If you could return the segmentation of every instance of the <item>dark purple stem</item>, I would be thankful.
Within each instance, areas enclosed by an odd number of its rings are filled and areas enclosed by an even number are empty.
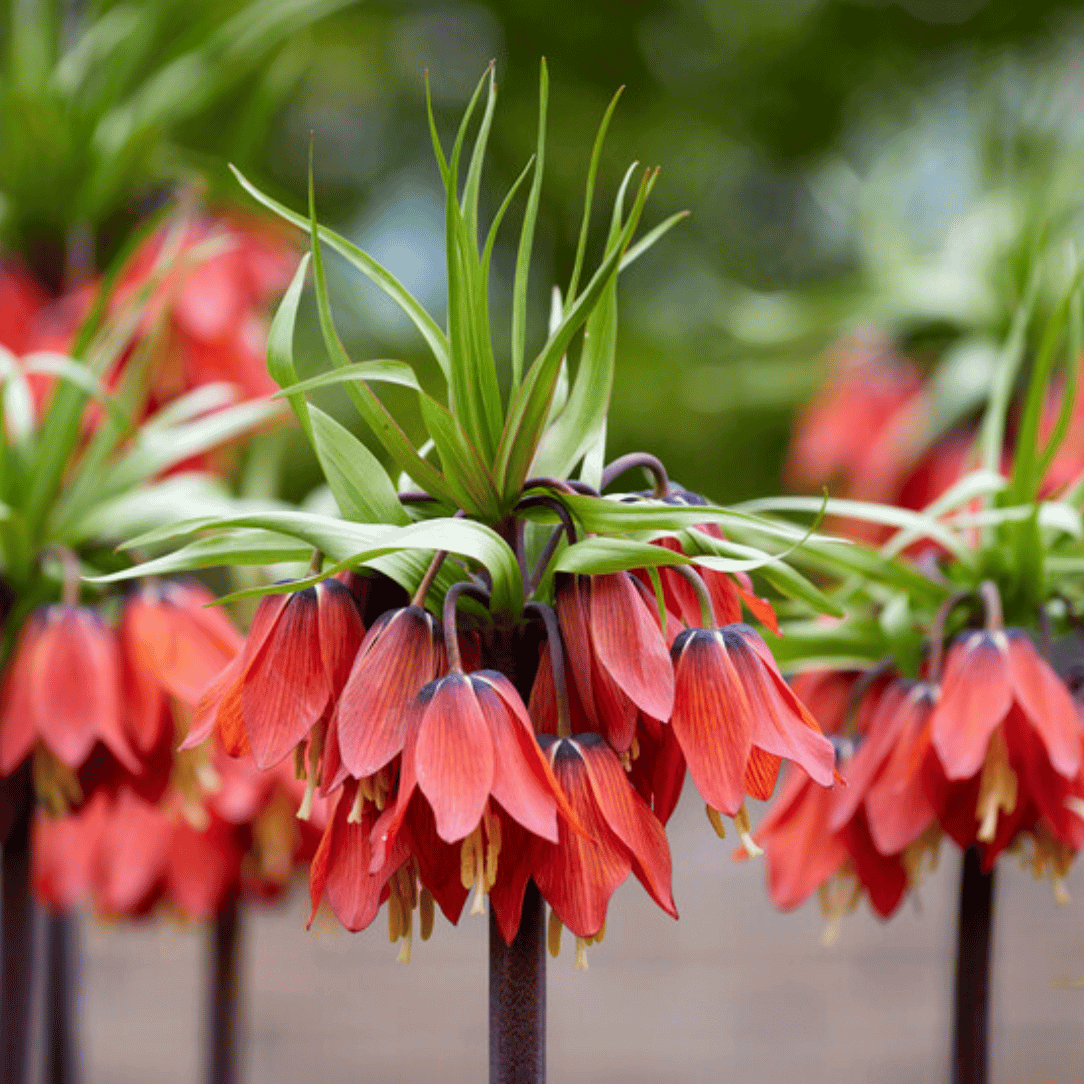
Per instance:
[[[82,1077],[78,1031],[79,974],[80,970],[79,919],[76,914],[70,912],[62,914],[47,913],[45,920],[45,950],[44,969],[45,991],[45,1021],[43,1051],[44,1060],[43,1077],[44,1084],[78,1084]]]
[[[206,1078],[208,1084],[239,1084],[241,1077],[242,1022],[241,1015],[241,908],[237,894],[230,893],[215,919],[211,932],[209,948],[208,1004],[208,1036]]]
[[[955,989],[952,1084],[986,1084],[988,1076],[988,1031],[990,960],[994,907],[994,871],[983,872],[979,851],[973,847],[964,853],[959,908]]]
[[[491,908],[489,939],[489,1084],[544,1084],[546,1077],[546,959],[545,908],[540,892],[533,881],[528,881],[519,930],[511,945],[506,945]]]
[[[4,1084],[24,1084],[27,1078],[31,996],[34,966],[33,905],[30,888],[31,854],[30,840],[33,805],[30,763],[26,762],[3,786],[2,799],[9,829],[3,844],[2,865],[2,931],[0,935],[0,1057]]]
[[[660,498],[668,495],[670,487],[667,471],[659,459],[648,453],[629,453],[614,460],[602,471],[601,488],[605,491],[620,475],[638,466],[648,471],[654,478],[654,496]]]

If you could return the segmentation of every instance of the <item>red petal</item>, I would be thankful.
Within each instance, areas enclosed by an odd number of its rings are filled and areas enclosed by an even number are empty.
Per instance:
[[[175,827],[168,817],[156,807],[142,801],[125,789],[120,792],[115,806],[109,817],[103,841],[103,853],[96,898],[99,907],[108,914],[122,916],[134,912],[150,893],[164,873]]]
[[[671,856],[665,831],[659,821],[632,787],[619,761],[599,735],[585,735],[578,740],[593,792],[603,818],[630,853],[633,872],[660,907],[677,919],[671,888],[672,871]]]
[[[449,844],[438,836],[432,811],[421,795],[416,793],[410,804],[404,826],[404,842],[418,862],[420,882],[430,891],[439,907],[451,923],[456,924],[470,891],[463,887],[461,877],[461,848],[459,844]]]
[[[370,630],[357,653],[355,662],[339,698],[336,713],[340,750],[343,762],[352,774],[359,778],[370,776],[387,764],[403,749],[409,707],[421,688],[437,676],[439,653],[432,617],[418,606],[387,613]]]
[[[876,850],[870,837],[864,814],[861,812],[849,823],[844,833],[845,842],[854,864],[856,873],[864,888],[875,911],[883,918],[888,918],[897,909],[908,887],[908,880],[905,868],[898,857],[885,857]]]
[[[701,795],[713,808],[733,816],[744,800],[744,779],[752,742],[751,723],[748,702],[724,647],[721,634],[716,631],[694,629],[682,634],[675,643],[676,696],[670,724],[683,752],[688,768]]]
[[[993,635],[977,632],[958,640],[949,651],[942,683],[942,693],[931,720],[931,734],[933,745],[949,780],[968,779],[981,769],[991,735],[1007,714],[1012,704],[1012,689],[1007,656]]]
[[[766,627],[776,634],[780,635],[777,616],[772,605],[768,600],[756,595],[752,588],[751,582],[745,574],[739,572],[737,591],[749,611]]]
[[[895,745],[880,775],[870,788],[865,800],[866,816],[872,840],[879,851],[884,855],[898,854],[928,828],[936,816],[923,788],[921,773],[917,768],[915,750],[933,707],[929,685],[916,685],[899,711],[903,717]]]
[[[1046,746],[1051,765],[1059,774],[1068,779],[1077,776],[1081,763],[1082,747],[1080,729],[1074,703],[1065,686],[1050,666],[1038,653],[1032,643],[1021,633],[1009,634],[1008,656],[1015,698]]]
[[[37,716],[30,686],[32,661],[42,626],[42,617],[34,613],[23,626],[0,688],[0,775],[8,776],[19,766],[32,750],[37,739]]]
[[[543,895],[565,926],[579,937],[593,937],[603,926],[610,897],[631,871],[632,863],[625,849],[607,825],[597,805],[584,762],[572,741],[562,741],[554,751],[553,767],[555,775],[578,819],[593,838],[587,839],[569,831],[563,823],[559,825],[559,842],[555,845],[542,840],[535,841],[533,877]]]
[[[769,894],[775,906],[783,911],[799,907],[816,889],[841,868],[848,855],[840,836],[827,831],[827,820],[833,793],[814,783],[802,769],[796,767],[791,769],[783,792],[755,834],[755,839],[765,849],[768,872]]]
[[[183,750],[193,748],[203,743],[212,733],[223,700],[229,690],[238,682],[241,672],[241,656],[236,656],[217,676],[204,691],[197,704],[193,721],[188,733],[179,748]]]
[[[39,734],[58,758],[72,768],[79,768],[87,758],[96,739],[100,739],[128,770],[138,774],[140,766],[122,731],[120,688],[120,657],[116,636],[93,611],[80,607],[52,607],[46,617],[46,626],[32,658],[30,681],[39,721]]]
[[[101,849],[102,837],[110,801],[103,792],[97,791],[76,814],[65,817],[51,817],[40,811],[35,814],[32,829],[32,877],[35,894],[55,912],[63,913],[85,902],[90,892]]]
[[[241,705],[247,734],[258,768],[267,769],[286,757],[326,712],[332,694],[322,663],[319,630],[319,612],[316,590],[309,588],[292,595],[258,653],[248,663],[242,681]]]
[[[167,889],[172,900],[186,917],[194,921],[208,921],[216,915],[231,891],[236,891],[239,885],[243,855],[237,837],[237,829],[215,821],[201,833],[182,820],[176,826],[166,871]]]
[[[496,880],[489,893],[490,904],[503,939],[510,945],[518,932],[521,921],[523,901],[533,862],[534,837],[514,820],[498,811],[501,835],[501,851],[498,863]]]
[[[631,578],[626,572],[590,577],[589,584],[590,635],[593,648],[601,664],[625,694],[645,713],[659,719],[668,719],[673,709],[674,695],[674,677],[673,666],[657,620],[634,586]]]
[[[764,801],[770,798],[774,790],[783,759],[775,754],[768,753],[761,749],[753,747],[746,768],[744,784],[745,793],[758,800]]]
[[[333,697],[337,696],[345,684],[365,633],[359,609],[349,589],[339,581],[331,578],[316,585],[320,650],[324,669]]]
[[[494,758],[494,770],[491,794],[504,810],[530,832],[555,843],[558,838],[557,827],[556,782],[536,740],[524,710],[522,718],[506,707],[505,699],[494,686],[501,684],[505,695],[519,700],[518,694],[508,681],[496,673],[483,671],[470,676],[470,683],[482,714],[490,729]]]
[[[469,681],[462,673],[452,673],[438,682],[421,718],[412,752],[418,785],[434,811],[438,836],[450,843],[459,841],[471,833],[479,824],[494,782],[494,749],[489,727]]]
[[[599,730],[600,726],[592,682],[593,652],[591,646],[583,597],[586,586],[581,587],[577,577],[568,577],[558,588],[556,595],[556,608],[569,664],[569,669],[588,723],[593,730]]]
[[[833,746],[823,734],[813,717],[782,678],[763,640],[750,626],[739,625],[720,630],[727,653],[746,695],[752,720],[752,743],[764,751],[785,757],[800,765],[815,782],[828,787],[833,782],[835,759]]]

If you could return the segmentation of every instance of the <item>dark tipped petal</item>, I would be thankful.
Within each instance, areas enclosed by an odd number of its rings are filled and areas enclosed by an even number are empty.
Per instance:
[[[439,652],[431,616],[420,608],[411,607],[384,615],[369,631],[359,650],[337,705],[336,714],[342,760],[351,773],[360,778],[370,776],[391,761],[403,749],[409,706],[421,688],[436,677],[439,660]]]
[[[625,694],[641,710],[655,718],[668,719],[673,708],[674,692],[673,666],[658,622],[634,586],[627,572],[591,577],[589,591],[590,633],[592,645],[601,664]]]
[[[319,610],[316,591],[311,588],[292,594],[258,655],[250,662],[244,675],[241,702],[246,732],[258,767],[266,769],[286,758],[329,708],[331,692],[321,656],[319,629]]]
[[[1039,654],[1029,639],[1022,633],[1010,629],[1008,653],[1014,696],[1034,729],[1042,739],[1054,770],[1067,779],[1075,777],[1081,765],[1082,747],[1080,729],[1073,700],[1065,686],[1050,666]]]
[[[991,736],[1012,706],[1013,692],[1003,634],[996,638],[994,634],[975,632],[958,639],[949,651],[942,683],[942,692],[931,721],[932,742],[949,780],[966,779],[976,774],[982,766]]]
[[[668,841],[663,827],[640,796],[632,787],[620,763],[612,751],[598,735],[584,735],[580,742],[582,753],[594,795],[605,821],[628,850],[633,864],[633,872],[659,906],[676,918],[677,914],[671,889],[672,865]]]
[[[455,842],[468,836],[480,822],[494,780],[494,749],[489,727],[469,681],[463,673],[453,673],[439,681],[421,719],[413,752],[418,785],[433,809],[438,835],[447,842]]]
[[[711,630],[689,630],[675,640],[674,649],[676,680],[675,704],[670,723],[680,745],[690,772],[701,796],[714,808],[731,815],[737,812],[743,801],[746,766],[752,745],[752,723],[745,693],[723,645],[721,634]]]
[[[332,696],[338,696],[346,681],[365,633],[359,609],[349,589],[336,579],[331,578],[318,584],[315,589],[318,601],[318,627],[321,658]]]

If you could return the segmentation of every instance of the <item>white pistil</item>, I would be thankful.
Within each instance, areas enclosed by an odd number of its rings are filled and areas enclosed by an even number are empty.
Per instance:
[[[739,838],[748,856],[754,858],[764,854],[763,849],[752,839],[751,826],[747,810],[744,801],[733,819]]]
[[[587,972],[588,968],[587,945],[588,943],[586,939],[577,936],[576,941],[576,954],[574,966],[576,970]]]

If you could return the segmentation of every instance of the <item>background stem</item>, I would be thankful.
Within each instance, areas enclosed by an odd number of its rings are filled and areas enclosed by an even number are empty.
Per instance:
[[[506,945],[499,931],[495,916],[490,909],[489,955],[489,1018],[490,1084],[543,1084],[546,1078],[546,965],[545,906],[540,893],[533,881],[528,881],[519,930],[512,944]]]
[[[958,925],[952,1077],[953,1084],[986,1084],[988,1072],[988,1026],[990,955],[992,936],[994,897],[994,872],[983,872],[978,849],[970,848],[964,855],[961,883]]]
[[[0,935],[0,1067],[4,1084],[25,1084],[27,1077],[31,997],[34,963],[34,911],[30,888],[30,837],[33,808],[30,767],[28,762],[3,784],[4,819],[9,826],[2,853],[2,931]]]
[[[206,1078],[208,1084],[239,1084],[241,1077],[241,993],[240,970],[241,910],[238,897],[231,892],[218,913],[211,931],[209,956],[208,1023],[208,1056]]]
[[[55,914],[47,912],[45,922],[44,969],[45,993],[45,1012],[43,1054],[43,1081],[47,1084],[78,1084],[82,1077],[79,1055],[78,1016],[80,957],[79,919],[75,913]]]

